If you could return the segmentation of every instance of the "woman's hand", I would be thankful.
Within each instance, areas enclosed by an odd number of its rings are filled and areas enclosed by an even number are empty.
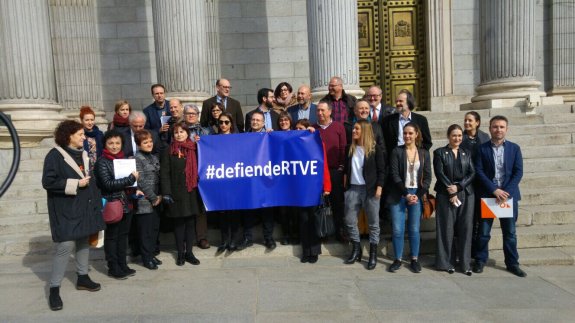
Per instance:
[[[414,194],[409,194],[407,195],[406,196],[406,200],[408,205],[413,205],[417,203],[418,203],[418,196]]]
[[[453,194],[457,193],[458,190],[457,185],[451,185],[447,186],[447,191],[449,194]]]
[[[328,191],[324,191],[323,194],[325,196],[329,196],[330,194],[330,192]]]
[[[377,186],[375,194],[375,198],[380,199],[382,194],[382,188],[381,186]]]
[[[152,204],[152,206],[158,206],[162,201],[162,196],[157,196],[157,198]]]
[[[138,171],[134,171],[130,174],[133,175],[135,177],[136,181],[139,179],[139,173]]]
[[[85,187],[89,185],[90,178],[91,178],[90,176],[86,176],[85,178],[79,180],[78,185],[81,188]]]

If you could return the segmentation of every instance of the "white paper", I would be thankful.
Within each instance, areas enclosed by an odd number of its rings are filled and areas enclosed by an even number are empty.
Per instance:
[[[132,172],[136,171],[136,160],[134,159],[114,159],[113,162],[114,169],[115,179],[120,179],[126,177],[128,177]],[[137,181],[131,186],[132,187],[136,187],[137,185]]]
[[[161,116],[161,124],[162,126],[169,122],[171,118],[171,116]]]

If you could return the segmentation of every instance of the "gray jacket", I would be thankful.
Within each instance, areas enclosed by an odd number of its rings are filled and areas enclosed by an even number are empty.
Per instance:
[[[140,176],[137,182],[139,191],[140,190],[145,194],[145,198],[137,200],[137,205],[136,214],[143,214],[152,213],[153,211],[152,203],[158,199],[160,176],[160,165],[158,157],[154,154],[138,151],[136,155],[136,166]]]

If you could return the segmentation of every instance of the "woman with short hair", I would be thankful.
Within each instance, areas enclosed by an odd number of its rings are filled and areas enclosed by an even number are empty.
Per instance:
[[[102,206],[100,194],[93,177],[89,176],[90,172],[88,155],[83,148],[85,138],[83,125],[75,121],[67,120],[60,123],[55,130],[54,135],[56,147],[49,151],[44,160],[42,179],[42,186],[47,192],[47,200],[51,234],[54,242],[55,254],[53,258],[50,282],[49,304],[51,309],[55,311],[63,308],[63,303],[59,293],[61,283],[64,277],[70,254],[75,250],[75,259],[77,279],[76,286],[78,290],[98,291],[102,287],[97,283],[93,282],[88,275],[89,269],[89,236],[105,228],[105,224],[101,214]]]
[[[197,145],[189,137],[190,131],[184,122],[176,122],[171,129],[172,141],[169,148],[163,152],[160,162],[160,180],[163,197],[168,209],[167,216],[174,219],[174,229],[177,251],[176,265],[182,266],[187,262],[198,266],[201,262],[195,257],[192,251],[195,239],[195,225],[196,217],[203,211],[197,186],[198,182],[197,153]]]
[[[90,164],[90,169],[92,172],[97,158],[101,156],[103,149],[102,136],[103,138],[103,132],[99,130],[98,126],[95,123],[95,112],[88,106],[82,106],[79,115],[80,121],[84,127],[84,132],[86,139],[84,140],[83,147],[86,152],[87,152]]]

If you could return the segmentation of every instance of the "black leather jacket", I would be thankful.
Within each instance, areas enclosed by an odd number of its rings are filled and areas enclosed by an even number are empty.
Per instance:
[[[435,175],[437,180],[434,189],[439,194],[447,194],[447,186],[456,184],[458,188],[458,193],[464,190],[468,194],[473,194],[474,192],[472,182],[475,176],[475,171],[470,152],[460,147],[459,150],[459,158],[462,164],[462,170],[465,177],[456,183],[453,179],[454,161],[454,155],[451,149],[447,146],[436,149],[434,152],[433,162]]]
[[[121,199],[127,200],[124,191],[126,187],[133,185],[136,180],[134,176],[131,174],[127,177],[119,179],[115,179],[113,164],[113,161],[107,159],[102,156],[96,161],[94,172],[97,182],[97,184],[101,191],[102,197],[109,201]]]

